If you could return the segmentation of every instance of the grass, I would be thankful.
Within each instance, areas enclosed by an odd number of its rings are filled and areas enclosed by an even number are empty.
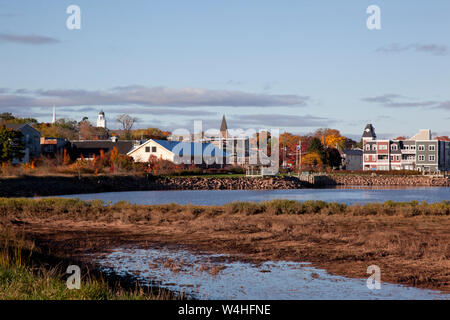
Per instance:
[[[57,216],[61,218],[94,220],[98,219],[112,221],[119,216],[123,219],[130,219],[134,221],[146,220],[156,212],[195,212],[195,215],[215,213],[216,214],[226,213],[233,214],[239,213],[249,215],[253,215],[263,213],[275,215],[293,215],[314,214],[362,216],[384,215],[409,217],[414,216],[450,216],[450,201],[442,201],[437,203],[417,202],[419,201],[401,202],[387,201],[383,203],[372,203],[348,205],[342,203],[318,201],[312,200],[301,202],[293,200],[274,200],[263,202],[232,202],[222,206],[202,206],[170,204],[156,205],[137,205],[122,201],[113,204],[105,204],[102,200],[84,201],[77,199],[53,198],[32,199],[28,198],[0,198],[0,218],[14,218],[18,219],[35,217],[46,218]]]
[[[22,230],[40,246],[44,243],[55,252],[68,255],[75,250],[84,253],[98,252],[105,248],[128,244],[149,246],[153,243],[159,245],[181,245],[211,252],[237,254],[241,257],[260,261],[275,260],[310,262],[333,273],[346,276],[367,278],[366,273],[367,265],[376,264],[382,269],[383,280],[405,284],[450,291],[450,234],[450,201],[430,203],[416,201],[373,203],[349,205],[319,201],[274,200],[260,203],[250,202],[234,202],[221,206],[207,206],[168,204],[158,205],[135,205],[123,201],[113,204],[97,201],[84,201],[77,199],[50,198],[40,199],[16,198],[0,198],[0,225]],[[42,279],[46,279],[48,273],[39,273],[39,269],[25,269]],[[113,292],[101,297],[122,297]],[[9,287],[2,284],[0,292]],[[49,291],[44,286],[38,290]],[[27,287],[24,283],[18,287]]]
[[[162,290],[155,293],[146,288],[122,288],[118,282],[112,285],[104,278],[96,274],[91,274],[88,270],[82,269],[86,275],[82,276],[80,289],[68,289],[66,282],[67,275],[60,265],[52,266],[42,261],[42,257],[47,261],[48,256],[33,252],[37,250],[31,242],[25,240],[10,230],[0,227],[0,300],[164,300],[176,298],[175,294]]]

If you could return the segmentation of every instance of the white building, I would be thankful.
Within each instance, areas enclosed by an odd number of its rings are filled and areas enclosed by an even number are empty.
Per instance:
[[[106,120],[105,115],[103,111],[102,111],[98,114],[97,123],[97,127],[106,128]]]
[[[167,160],[179,164],[204,164],[211,165],[219,163],[225,163],[225,159],[226,155],[223,151],[211,144],[207,143],[184,142],[161,140],[156,140],[150,139],[138,146],[137,146],[127,153],[127,155],[132,157],[135,162],[148,162],[151,155],[159,159]]]

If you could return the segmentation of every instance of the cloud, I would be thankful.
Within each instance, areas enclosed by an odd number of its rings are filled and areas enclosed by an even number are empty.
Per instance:
[[[22,35],[12,34],[0,33],[0,42],[10,42],[23,44],[36,45],[55,44],[61,42],[58,39],[50,37],[37,35],[33,34],[29,35]]]
[[[442,102],[440,104],[436,106],[436,108],[448,110],[450,111],[450,100]]]
[[[135,107],[137,108],[129,107],[123,108],[112,108],[108,109],[108,113],[115,113],[119,114],[124,113],[130,114],[147,115],[172,115],[189,116],[193,116],[197,117],[202,116],[216,116],[217,114],[216,112],[212,112],[203,110],[197,110],[174,108],[143,108]]]
[[[392,43],[392,44],[378,48],[375,52],[388,53],[399,53],[403,52],[410,51],[425,53],[429,53],[433,55],[440,56],[446,55],[450,52],[446,45],[430,44],[421,44],[415,43],[407,45],[401,45],[397,43]]]
[[[260,126],[265,127],[310,127],[326,127],[335,122],[335,121],[330,119],[308,115],[300,116],[296,115],[276,114],[257,114],[253,115],[248,115],[230,118],[230,122],[233,126],[244,127],[256,127]]]
[[[289,106],[306,106],[310,99],[308,96],[290,95],[259,94],[240,91],[214,90],[195,88],[184,88],[178,89],[163,87],[147,87],[133,85],[135,86],[118,87],[108,90],[101,91],[77,90],[38,90],[34,91],[30,94],[18,94],[0,95],[0,106],[26,106],[30,107],[41,106],[88,106],[109,105],[113,106],[130,105],[137,105],[145,107],[212,107],[216,106],[221,107],[266,107]]]
[[[382,105],[386,107],[397,108],[420,107],[435,106],[439,103],[435,101],[415,101],[415,99],[407,97],[397,94],[386,94],[379,96],[362,98],[361,100],[366,102],[373,103],[377,103]]]

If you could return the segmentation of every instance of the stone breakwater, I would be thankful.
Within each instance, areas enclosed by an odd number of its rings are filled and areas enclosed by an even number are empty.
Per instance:
[[[91,193],[128,191],[165,190],[258,190],[281,189],[297,189],[310,185],[294,177],[243,178],[207,178],[203,177],[175,178],[162,178],[139,176],[100,176],[64,177],[50,177],[29,176],[25,177],[0,179],[0,197],[25,197],[59,195]]]
[[[385,176],[355,175],[328,175],[327,179],[330,185],[334,183],[335,185],[372,186],[425,186],[446,187],[450,186],[450,179],[442,177],[420,176]]]
[[[0,178],[0,197],[26,197],[92,193],[128,191],[165,190],[257,190],[292,189],[333,186],[337,185],[370,186],[435,186],[446,187],[450,186],[450,180],[446,178],[437,178],[422,176],[396,176],[342,175],[317,176],[313,181],[307,182],[294,177],[267,177],[263,178],[255,177],[247,178],[243,177],[215,178],[197,177],[163,178],[139,176],[92,176],[72,177],[47,177],[31,176],[16,178]]]

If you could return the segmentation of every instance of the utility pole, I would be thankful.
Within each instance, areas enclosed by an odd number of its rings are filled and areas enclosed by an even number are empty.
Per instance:
[[[302,143],[300,139],[299,144],[299,173],[301,170],[302,154],[302,150],[301,145]]]

